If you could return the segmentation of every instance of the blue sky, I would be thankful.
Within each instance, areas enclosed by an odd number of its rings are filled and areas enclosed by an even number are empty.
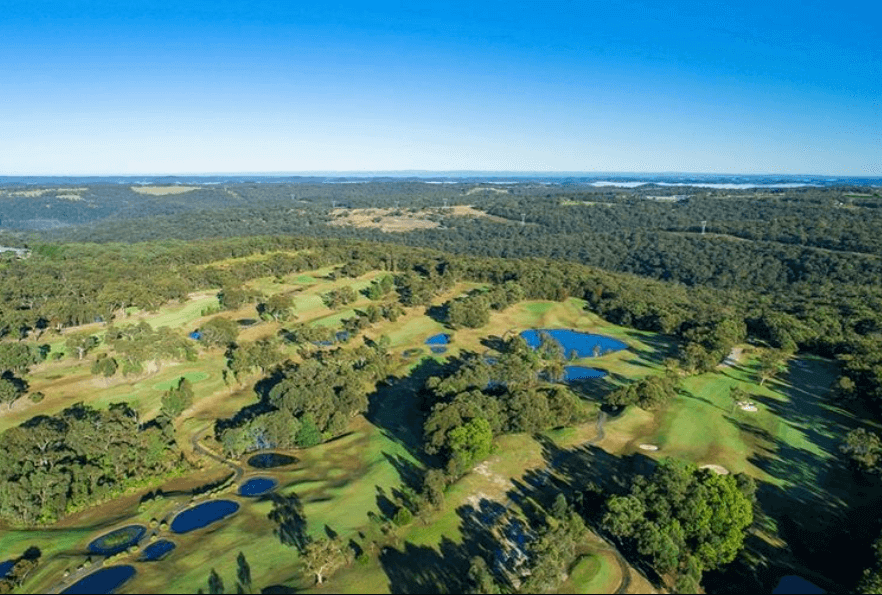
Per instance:
[[[608,171],[882,175],[882,9],[877,2],[567,2],[323,3],[321,7],[281,1],[214,2],[4,0],[0,22],[0,175],[413,170]]]

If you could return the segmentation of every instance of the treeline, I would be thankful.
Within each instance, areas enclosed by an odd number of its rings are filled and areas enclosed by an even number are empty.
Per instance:
[[[122,403],[113,403],[105,410],[98,410],[82,404],[75,405],[54,416],[39,416],[0,434],[0,518],[13,525],[49,524],[69,512],[121,494],[128,488],[168,474],[185,465],[182,454],[175,441],[173,427],[164,417],[147,423],[141,422],[137,411]]]

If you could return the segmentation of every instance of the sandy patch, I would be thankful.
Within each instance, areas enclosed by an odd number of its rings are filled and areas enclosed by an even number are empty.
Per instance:
[[[385,232],[397,233],[420,229],[430,229],[440,227],[441,223],[438,219],[451,216],[464,217],[480,217],[499,222],[510,222],[509,220],[489,215],[469,205],[454,205],[456,206],[416,210],[397,208],[333,209],[330,214],[335,218],[328,224],[336,226],[348,226],[364,228],[375,228]]]
[[[650,444],[640,444],[638,447],[639,449],[649,451],[658,451],[659,449],[660,448],[656,445]]]
[[[734,347],[724,360],[718,367],[729,367],[735,365],[740,362],[743,350],[741,347]]]
[[[699,466],[699,469],[708,469],[720,475],[729,475],[729,470],[722,466],[714,464],[706,464]]]
[[[744,411],[751,412],[755,412],[758,410],[755,404],[747,402],[737,402],[738,407]]]
[[[200,187],[192,186],[132,186],[131,189],[136,193],[156,196],[181,194],[200,189]]]
[[[469,190],[464,194],[471,195],[487,191],[490,191],[499,194],[510,194],[510,190],[506,189],[495,188],[483,187],[474,187]]]

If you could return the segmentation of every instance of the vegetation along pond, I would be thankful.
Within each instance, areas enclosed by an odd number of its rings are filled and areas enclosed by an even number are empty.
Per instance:
[[[88,546],[89,551],[96,554],[106,556],[111,556],[126,550],[131,546],[137,544],[146,532],[146,527],[139,525],[129,525],[106,534],[92,541]]]
[[[137,570],[132,566],[124,565],[104,568],[85,577],[61,593],[64,594],[105,594],[112,593],[135,575]]]
[[[237,512],[240,507],[239,503],[229,500],[212,500],[185,510],[177,515],[171,523],[171,528],[173,532],[180,534],[203,528]]]
[[[564,381],[569,382],[584,379],[605,377],[607,375],[607,371],[581,366],[566,366],[564,369]]]
[[[596,357],[608,353],[628,348],[624,342],[602,335],[586,333],[567,329],[540,329],[536,330],[527,330],[519,333],[527,342],[529,346],[535,349],[541,345],[541,335],[546,334],[559,343],[563,349],[564,355],[569,357],[573,352],[578,357]]]
[[[270,478],[259,477],[250,479],[239,487],[239,493],[241,496],[252,497],[261,495],[273,489],[277,484],[276,480]]]

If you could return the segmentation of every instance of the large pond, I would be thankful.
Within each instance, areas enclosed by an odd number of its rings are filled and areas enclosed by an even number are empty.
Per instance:
[[[212,500],[185,510],[177,515],[171,523],[171,530],[176,533],[180,534],[203,528],[211,524],[229,516],[237,512],[240,507],[239,503],[229,500]]]
[[[133,566],[125,565],[123,566],[113,566],[104,568],[87,576],[62,592],[62,594],[107,594],[112,593],[135,575],[136,571]]]
[[[140,561],[157,561],[162,559],[169,553],[176,548],[176,544],[171,541],[163,539],[155,542],[147,546],[143,551],[140,557]]]
[[[774,594],[800,594],[813,595],[827,593],[824,590],[807,580],[797,575],[786,575],[780,579],[778,586],[771,592]]]
[[[578,381],[578,380],[604,377],[608,374],[606,371],[582,366],[566,366],[564,369],[564,376],[563,380],[566,382]]]
[[[273,489],[277,484],[276,480],[270,478],[260,477],[250,479],[240,486],[238,493],[243,496],[252,497],[261,495]]]
[[[593,357],[628,348],[626,343],[603,335],[580,332],[568,329],[539,329],[537,330],[527,330],[520,333],[531,348],[538,348],[541,342],[540,334],[545,333],[560,344],[563,349],[564,355],[568,357],[574,353],[578,358]]]
[[[248,464],[254,468],[263,469],[278,467],[289,465],[296,463],[298,459],[288,455],[276,453],[262,453],[253,456],[248,459]]]
[[[131,546],[137,544],[146,532],[146,527],[139,525],[129,525],[106,534],[92,541],[88,546],[89,551],[96,554],[106,556],[111,556],[126,550]]]

